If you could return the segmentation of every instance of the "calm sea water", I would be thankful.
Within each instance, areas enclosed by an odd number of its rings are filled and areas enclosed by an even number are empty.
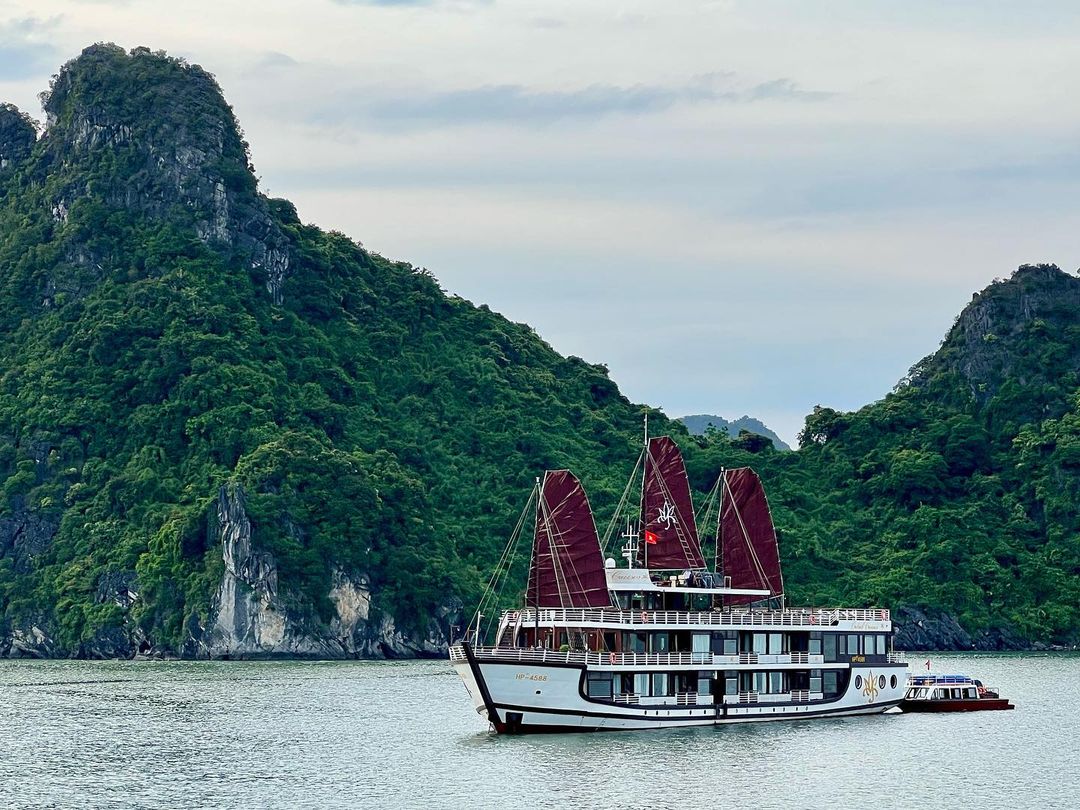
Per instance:
[[[0,662],[0,806],[36,808],[492,807],[771,808],[1080,808],[1080,655],[933,655],[934,671],[963,671],[997,686],[1018,705],[1017,711],[954,715],[897,715],[668,731],[496,738],[474,712],[459,680],[446,663],[156,662]]]

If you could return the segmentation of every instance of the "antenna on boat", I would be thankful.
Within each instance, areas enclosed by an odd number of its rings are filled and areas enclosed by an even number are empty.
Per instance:
[[[639,539],[637,527],[634,526],[629,515],[626,515],[626,529],[622,536],[626,541],[621,550],[622,556],[627,560],[628,568],[633,568],[636,555],[636,543]]]

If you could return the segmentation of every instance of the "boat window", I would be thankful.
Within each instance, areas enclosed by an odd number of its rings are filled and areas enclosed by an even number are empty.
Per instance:
[[[827,696],[832,696],[837,694],[839,690],[838,679],[838,673],[835,671],[825,671],[823,675],[824,693]]]
[[[669,694],[669,678],[667,673],[657,673],[652,675],[652,689],[651,694],[655,696],[665,696]]]
[[[784,672],[771,672],[769,675],[769,692],[772,694],[780,694],[787,691],[784,687]]]
[[[723,646],[723,653],[726,655],[733,655],[737,654],[737,638],[725,638]]]
[[[762,633],[753,633],[753,652],[760,654],[765,654],[767,650],[766,641],[766,634]]]
[[[833,634],[828,634],[823,637],[823,650],[824,660],[828,662],[832,662],[837,660],[837,636]]]
[[[707,671],[699,671],[697,679],[697,692],[700,694],[706,695],[711,693],[711,680],[712,682],[711,672]]]
[[[863,642],[863,646],[862,651],[864,655],[871,655],[875,654],[875,637],[872,635],[865,635],[862,640]]]
[[[953,699],[958,699],[962,698],[962,690],[959,688],[954,688],[951,690]]]
[[[768,654],[780,654],[784,653],[784,636],[780,633],[770,633],[768,636]]]
[[[670,641],[668,633],[657,633],[652,636],[652,652],[662,653],[669,651],[669,643]]]
[[[634,673],[634,692],[639,695],[649,695],[649,675],[646,673]]]
[[[838,652],[840,656],[846,655],[847,651],[846,640],[847,637],[843,635],[840,635],[837,642]]]
[[[876,635],[876,655],[886,655],[886,635]]]
[[[977,693],[975,687],[969,687],[965,689],[965,697],[969,699],[977,699]]]
[[[696,653],[706,653],[710,652],[710,635],[707,633],[694,633],[692,639],[692,651]]]
[[[818,675],[811,674],[809,681],[809,691],[813,693],[822,693],[822,678],[819,673]],[[821,671],[814,671],[817,672]]]
[[[847,655],[852,656],[859,654],[859,635],[847,635]]]
[[[815,638],[811,637],[808,642],[808,653],[811,655],[822,655],[822,642],[821,638]]]
[[[611,698],[613,685],[612,675],[608,673],[590,673],[588,677],[587,686],[587,693],[589,697],[598,698]]]
[[[766,693],[768,688],[767,679],[767,673],[763,672],[755,672],[753,675],[753,685],[754,683],[753,691],[760,693]]]
[[[725,678],[724,684],[725,694],[729,694],[733,695],[738,693],[738,679],[736,675],[732,673],[728,673]]]

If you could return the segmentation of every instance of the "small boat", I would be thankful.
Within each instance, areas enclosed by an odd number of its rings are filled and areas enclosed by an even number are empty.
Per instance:
[[[1011,710],[1015,708],[1007,699],[1001,698],[996,690],[986,687],[980,681],[964,675],[946,675],[927,674],[910,676],[906,695],[899,705],[903,712],[961,712],[991,710]]]

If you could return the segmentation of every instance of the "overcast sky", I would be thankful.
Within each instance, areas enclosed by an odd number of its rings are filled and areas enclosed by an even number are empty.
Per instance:
[[[162,49],[200,64],[218,77],[247,134],[264,191],[294,200],[303,220],[344,232],[384,255],[430,268],[446,289],[532,325],[561,352],[606,364],[624,393],[673,414],[757,415],[791,442],[815,403],[849,410],[883,397],[912,364],[933,350],[971,294],[1024,262],[1050,261],[1074,272],[1080,263],[1080,3],[1062,2],[670,0],[652,2],[593,0],[369,0],[0,0],[0,96],[41,117],[36,97],[59,66],[95,40]]]

